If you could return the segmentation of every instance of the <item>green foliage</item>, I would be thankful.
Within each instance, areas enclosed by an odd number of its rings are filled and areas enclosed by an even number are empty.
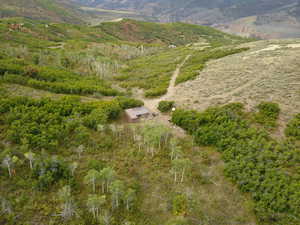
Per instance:
[[[173,214],[177,216],[180,215],[185,215],[188,209],[188,201],[185,195],[181,194],[179,194],[175,196],[172,201],[172,208]]]
[[[64,140],[75,132],[78,141],[84,143],[86,139],[78,136],[82,135],[86,138],[85,131],[79,130],[81,122],[86,126],[90,128],[96,129],[98,124],[105,124],[110,119],[116,119],[121,111],[121,109],[118,102],[114,100],[94,103],[80,103],[77,98],[64,98],[56,101],[48,99],[34,100],[31,99],[18,97],[19,98],[6,98],[0,99],[0,112],[6,115],[6,122],[9,126],[7,133],[8,138],[13,142],[18,144],[25,140],[29,145],[30,148],[45,149],[50,149],[55,150],[55,148],[64,142]]]
[[[14,45],[25,45],[31,48],[37,48],[39,49],[52,46],[59,46],[59,42],[65,42],[63,41],[73,40],[78,41],[78,40],[94,42],[117,41],[117,39],[108,34],[104,32],[98,28],[80,25],[76,25],[64,23],[51,23],[43,21],[27,19],[23,18],[5,18],[0,21],[0,42],[10,43]],[[15,24],[19,25],[23,24],[20,28],[16,29],[10,30],[11,24]],[[34,3],[34,7],[36,7],[36,3]]]
[[[0,2],[4,5],[0,9],[2,17],[23,17],[42,20],[63,21],[73,23],[83,23],[82,19],[77,16],[82,15],[75,8],[69,5],[58,2],[47,0],[30,0],[26,1],[26,5],[25,3],[19,0],[14,0],[16,1]],[[40,8],[37,12],[36,8]]]
[[[286,136],[291,137],[293,137],[297,139],[298,140],[300,140],[300,114],[298,114],[288,123],[286,128],[285,131]]]
[[[119,22],[110,22],[102,23],[99,27],[104,31],[112,36],[116,37],[122,40],[128,39],[132,41],[138,42],[155,43],[162,43],[166,45],[184,45],[189,43],[196,42],[202,38],[206,40],[213,45],[227,44],[240,43],[248,40],[242,38],[224,33],[207,26],[201,26],[189,24],[179,23],[159,24],[150,22],[136,21],[128,19],[125,19]]]
[[[269,102],[261,102],[257,107],[259,111],[259,112],[254,115],[254,121],[265,126],[266,127],[275,127],[276,125],[276,121],[278,118],[280,111],[279,105],[277,103]]]
[[[49,159],[43,158],[37,161],[34,165],[32,172],[32,177],[37,180],[35,184],[35,187],[40,190],[45,190],[49,189],[49,187],[60,180],[65,179],[69,179],[71,178],[71,174],[69,168],[66,163],[56,157],[53,157]]]
[[[141,101],[119,96],[107,101],[98,101],[97,97],[123,95],[110,87],[110,81],[116,76],[124,88],[139,87],[145,89],[145,95],[150,97],[165,94],[172,74],[178,65],[192,50],[186,47],[178,47],[174,49],[165,49],[166,44],[184,45],[189,42],[206,39],[211,45],[235,43],[239,40],[210,28],[178,24],[167,25],[140,23],[147,29],[153,27],[153,31],[139,33],[140,43],[126,42],[121,41],[136,41],[129,36],[137,33],[114,37],[104,30],[102,25],[94,27],[44,22],[18,18],[0,20],[0,85],[4,84],[0,94],[0,155],[1,163],[8,155],[13,163],[11,169],[12,176],[8,177],[7,167],[0,167],[0,194],[6,197],[12,204],[13,215],[4,216],[3,210],[0,219],[1,224],[31,224],[33,220],[41,224],[109,224],[113,225],[126,224],[163,224],[167,221],[174,225],[195,223],[179,216],[170,221],[172,210],[167,211],[166,192],[181,191],[187,185],[192,192],[199,187],[194,185],[194,180],[189,170],[184,175],[184,170],[190,165],[187,157],[182,160],[186,152],[197,155],[196,151],[188,151],[190,147],[188,142],[181,146],[181,139],[172,153],[172,159],[182,159],[174,163],[178,168],[178,177],[189,176],[184,186],[179,184],[174,185],[169,174],[171,163],[169,157],[169,140],[172,134],[166,127],[153,124],[142,127],[136,126],[132,133],[132,127],[121,125],[111,126],[111,131],[106,124],[117,118],[123,109],[144,105]],[[189,218],[200,219],[198,209],[193,216],[184,209],[183,201],[177,196],[174,200],[174,214],[188,214]],[[83,179],[91,169],[96,176],[95,185],[97,196],[89,196],[90,188],[84,185],[93,176]],[[38,89],[64,94],[92,95],[87,97],[68,98],[34,89]],[[43,1],[42,8],[49,8],[60,14],[59,10],[53,8],[50,0]],[[99,218],[93,219],[88,210],[92,212],[95,206],[99,208]],[[100,207],[98,195],[101,189],[106,196]],[[8,30],[11,24],[23,24],[19,30]],[[40,94],[50,96],[55,100],[39,99]],[[12,97],[20,94],[28,95],[36,98]],[[152,158],[145,155],[143,151],[152,152]],[[53,158],[54,153],[66,159]],[[47,192],[33,191],[33,187]],[[202,223],[214,223],[208,219]],[[158,200],[160,207],[156,211]],[[295,157],[288,154],[284,157]],[[212,218],[209,212],[207,218]],[[30,171],[31,163],[34,168]],[[98,217],[97,209],[94,214]],[[30,5],[31,0],[25,2]],[[18,90],[13,93],[14,87]]]
[[[24,73],[24,65],[21,64],[17,61],[6,59],[2,59],[4,60],[0,60],[0,75],[4,75],[5,73],[22,74]]]
[[[156,97],[164,95],[167,93],[167,87],[157,87],[159,88],[154,88],[150,89],[145,92],[145,97],[149,98],[154,97]]]
[[[211,60],[222,58],[226,56],[239,53],[247,50],[250,48],[240,48],[236,49],[211,49],[199,51],[195,52],[189,59],[182,68],[180,73],[176,80],[176,85],[185,82],[189,80],[195,79],[204,68],[206,63]]]
[[[93,169],[99,171],[101,171],[104,167],[105,169],[106,164],[107,163],[101,160],[97,160],[93,159],[88,162],[88,167],[90,170]]]
[[[117,98],[116,96],[116,100],[120,103],[119,104],[122,109],[127,109],[137,107],[143,106],[144,105],[143,101],[135,99],[129,98],[122,96],[118,96]]]
[[[171,77],[177,66],[189,52],[189,50],[185,48],[181,47],[176,49],[171,49],[148,56],[140,57],[136,59],[132,60],[128,62],[128,67],[123,69],[120,71],[121,75],[116,76],[116,80],[120,81],[122,87],[127,88],[137,87],[145,90],[145,97],[154,97],[164,95],[167,91]]]
[[[170,111],[173,107],[175,103],[174,101],[160,101],[158,107],[158,109],[162,112],[166,112]]]
[[[107,83],[100,79],[96,77],[90,76],[81,76],[75,73],[68,70],[51,67],[42,66],[24,65],[20,64],[19,62],[15,62],[11,60],[7,64],[6,60],[0,60],[0,74],[4,75],[2,79],[7,82],[19,84],[32,87],[38,89],[47,90],[54,93],[75,94],[85,95],[92,94],[101,94],[105,96],[115,96],[121,94],[116,90],[112,89]]]
[[[241,190],[245,192],[250,192],[256,203],[255,208],[256,212],[260,219],[266,222],[274,221],[285,224],[295,224],[300,211],[296,205],[300,198],[297,188],[300,184],[295,162],[299,160],[299,151],[294,151],[297,147],[292,143],[279,143],[274,141],[264,132],[251,127],[249,123],[244,118],[243,112],[240,104],[232,104],[222,107],[210,108],[201,113],[191,111],[177,110],[173,115],[172,121],[176,124],[187,130],[195,136],[195,139],[198,144],[216,146],[223,155],[226,165],[225,170],[225,174],[238,184]],[[279,111],[275,104],[270,107],[262,108],[275,117]],[[287,169],[291,173],[286,173]]]
[[[83,120],[83,124],[87,127],[96,130],[98,126],[98,125],[102,125],[107,123],[108,119],[108,116],[106,112],[101,108],[97,109],[94,109],[90,114],[85,116]]]

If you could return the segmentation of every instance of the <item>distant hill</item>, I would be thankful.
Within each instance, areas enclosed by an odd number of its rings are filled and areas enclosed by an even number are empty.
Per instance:
[[[173,23],[165,24],[149,22],[145,22],[128,19],[124,19],[117,22],[108,22],[100,24],[97,28],[100,28],[106,33],[121,40],[136,42],[155,43],[171,44],[180,45],[186,44],[194,42],[202,42],[204,41],[214,45],[223,44],[230,44],[245,41],[244,39],[237,36],[227,34],[206,26],[202,26],[189,24],[179,23]]]
[[[165,46],[170,45],[183,45],[194,42],[202,42],[213,45],[233,44],[247,41],[247,39],[221,32],[213,28],[203,26],[180,23],[163,24],[159,23],[145,22],[128,19],[112,22],[106,22],[96,26],[77,25],[64,23],[48,23],[30,19],[18,18],[8,18],[0,20],[0,41],[7,42],[14,44],[25,44],[34,47],[42,48],[46,46],[53,46],[69,40],[78,40],[90,42],[131,42],[137,44],[156,44]]]
[[[248,36],[257,36],[263,38],[275,38],[300,37],[300,0],[210,0],[212,1],[205,0],[201,1],[193,0],[182,1],[176,0],[125,0],[121,1],[103,0],[73,0],[78,3],[100,8],[118,10],[128,10],[135,11],[154,18],[162,22],[175,22],[179,21],[212,26],[231,32]]]
[[[45,20],[49,20],[57,22],[82,23],[83,21],[83,13],[72,3],[71,5],[69,1],[61,0],[8,0],[10,1],[4,0],[0,0],[0,18],[7,17],[24,17],[34,19]]]

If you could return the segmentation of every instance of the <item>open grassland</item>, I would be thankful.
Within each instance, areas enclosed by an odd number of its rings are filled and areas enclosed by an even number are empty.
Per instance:
[[[244,52],[208,62],[204,70],[201,71],[195,80],[184,83],[177,86],[173,99],[177,101],[178,105],[194,109],[204,109],[209,106],[223,104],[231,102],[244,102],[248,110],[253,110],[255,105],[263,101],[272,101],[278,103],[282,111],[280,115],[280,123],[286,122],[299,112],[300,108],[300,66],[298,58],[300,53],[299,40],[289,40],[285,41],[281,41],[264,41],[246,44],[239,47],[250,47],[250,50]]]
[[[207,62],[211,60],[222,58],[229,55],[240,53],[240,52],[248,50],[247,48],[241,48],[233,49],[235,48],[232,48],[228,49],[206,49],[199,51],[194,51],[191,55],[191,56],[183,66],[179,75],[176,80],[176,85],[180,83],[186,82],[186,81],[195,79],[204,68]]]

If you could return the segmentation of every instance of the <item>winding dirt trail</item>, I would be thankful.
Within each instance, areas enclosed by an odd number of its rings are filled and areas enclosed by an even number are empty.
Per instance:
[[[174,95],[176,87],[175,88],[176,80],[177,78],[180,73],[180,71],[182,67],[191,56],[192,55],[187,55],[180,65],[179,64],[174,72],[170,81],[168,89],[166,94],[158,98],[152,99],[143,98],[144,103],[147,108],[154,112],[159,113],[159,112],[157,108],[159,102],[165,100],[169,99],[170,97]]]
[[[146,107],[151,111],[157,113],[157,116],[152,119],[171,128],[174,134],[179,137],[183,137],[186,135],[184,130],[179,127],[176,126],[169,122],[170,118],[170,115],[160,113],[160,112],[157,108],[159,102],[163,100],[167,100],[175,94],[175,88],[176,80],[179,74],[182,67],[191,56],[192,55],[187,55],[180,65],[179,64],[174,72],[170,81],[168,89],[166,94],[158,98],[152,99],[145,99],[147,98],[140,99],[145,102],[144,103],[145,107]]]

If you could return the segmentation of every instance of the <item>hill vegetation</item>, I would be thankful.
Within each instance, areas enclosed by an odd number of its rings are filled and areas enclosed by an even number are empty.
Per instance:
[[[54,22],[59,22],[80,23],[84,23],[84,20],[79,18],[82,18],[84,14],[72,3],[69,1],[51,0],[25,0],[27,1],[19,0],[12,0],[8,1],[4,0],[0,0],[0,18],[9,17],[24,17],[33,19],[46,20]]]
[[[297,202],[299,199],[298,187],[300,183],[299,176],[299,172],[297,167],[299,152],[299,145],[292,139],[288,139],[282,142],[278,142],[270,138],[268,134],[258,129],[252,128],[247,120],[243,111],[243,104],[232,104],[217,108],[211,108],[201,113],[190,111],[178,110],[173,114],[172,121],[185,129],[195,137],[195,141],[200,145],[215,146],[223,155],[224,160],[226,164],[225,169],[225,174],[238,184],[239,188],[244,192],[249,192],[252,196],[256,203],[255,208],[256,213],[262,221],[289,224],[298,224],[299,222]],[[258,106],[261,110],[260,114],[264,114],[264,121],[274,120],[278,112],[278,105],[269,103],[263,103]],[[289,129],[294,129],[289,127],[286,132],[288,133]]]
[[[199,40],[205,40],[213,46],[238,43],[245,41],[245,39],[218,31],[212,28],[205,26],[201,26],[189,24],[179,23],[160,24],[151,22],[136,21],[128,19],[124,19],[118,23],[114,22],[101,23],[100,27],[109,34],[122,40],[126,39],[127,40],[135,42],[152,43],[162,43],[170,45],[181,45],[190,43],[199,42]]]
[[[178,106],[178,101],[167,101],[164,97],[142,101],[133,97],[144,99],[134,91],[143,91],[146,98],[164,95],[176,81],[174,75],[178,74],[179,86],[196,78],[196,74],[212,60],[242,55],[250,50],[246,46],[250,40],[222,33],[210,28],[178,23],[172,24],[158,24],[125,20],[92,27],[62,23],[51,23],[19,18],[9,18],[0,21],[0,185],[0,224],[15,225],[33,224],[108,225],[228,225],[279,224],[292,225],[299,224],[299,169],[298,116],[289,122],[285,132],[288,138],[276,141],[268,133],[278,126],[281,109],[277,103],[266,101],[258,105],[255,112],[243,112],[243,105],[239,103],[208,109],[202,113],[177,109],[172,115],[173,126],[167,122],[171,108]],[[129,125],[123,118],[125,109],[147,105],[152,101],[162,100],[155,111],[162,110],[151,120]],[[186,136],[180,128],[173,125],[177,125],[188,131]]]
[[[188,0],[184,1],[164,0],[125,0],[121,1],[99,0],[76,0],[78,3],[92,7],[110,10],[128,10],[133,11],[139,15],[151,17],[155,20],[162,22],[186,22],[195,24],[213,26],[226,31],[232,33],[249,37],[257,37],[265,39],[276,38],[293,38],[300,37],[299,29],[300,25],[299,21],[300,15],[300,5],[298,0],[244,0],[216,0],[206,1]]]

